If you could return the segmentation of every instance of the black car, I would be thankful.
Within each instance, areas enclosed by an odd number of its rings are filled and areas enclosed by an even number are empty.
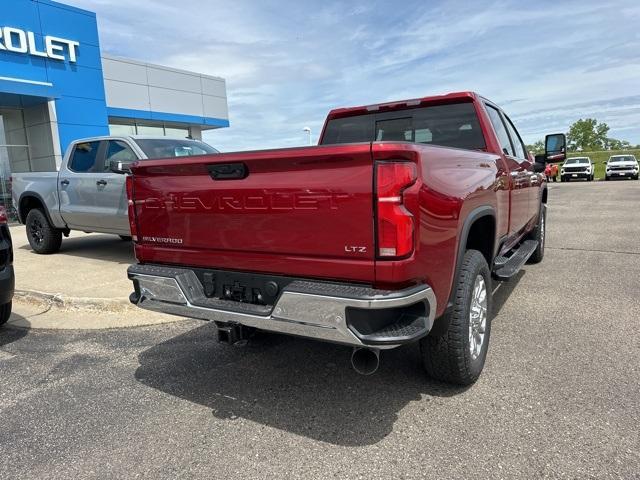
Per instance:
[[[7,215],[4,207],[0,205],[0,326],[4,325],[9,319],[11,314],[15,283],[15,279],[13,265],[13,254],[11,234],[7,222]]]

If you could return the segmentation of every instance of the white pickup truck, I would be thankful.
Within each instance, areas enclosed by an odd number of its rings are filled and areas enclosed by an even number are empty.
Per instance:
[[[115,234],[126,240],[130,239],[127,198],[125,188],[125,175],[129,170],[128,165],[139,160],[166,158],[219,153],[216,149],[201,141],[163,137],[137,136],[111,136],[80,139],[73,142],[68,148],[58,172],[12,173],[12,198],[20,222],[26,225],[28,241],[36,253],[45,254],[56,253],[60,248],[63,235],[67,236],[71,230]]]
[[[637,160],[634,155],[627,154],[625,155],[614,155],[610,157],[606,164],[605,180],[609,181],[614,178],[631,178],[635,180],[639,180],[639,175],[640,167]]]

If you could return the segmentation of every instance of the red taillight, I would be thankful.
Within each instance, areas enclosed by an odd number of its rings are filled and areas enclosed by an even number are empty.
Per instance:
[[[408,162],[378,162],[376,166],[377,227],[377,246],[378,256],[386,258],[403,257],[412,253],[414,246],[414,216],[404,207],[403,191],[414,183],[417,178],[417,170],[415,164]]]
[[[8,219],[6,210],[4,206],[0,206],[0,224],[2,224],[7,223]]]
[[[133,175],[126,175],[126,191],[128,202],[128,215],[132,240],[137,242],[137,226],[135,208],[133,197]]]

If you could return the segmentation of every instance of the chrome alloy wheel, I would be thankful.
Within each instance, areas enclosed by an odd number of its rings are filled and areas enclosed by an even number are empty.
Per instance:
[[[483,276],[478,274],[475,280],[470,307],[469,326],[469,349],[471,357],[474,361],[480,355],[485,337],[487,318],[487,290],[486,283]]]

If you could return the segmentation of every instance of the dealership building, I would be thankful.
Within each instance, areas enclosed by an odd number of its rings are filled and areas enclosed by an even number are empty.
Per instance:
[[[4,0],[0,19],[0,170],[3,200],[7,199],[8,179],[12,172],[49,171],[59,168],[66,147],[72,140],[84,137],[115,134],[159,135],[200,138],[203,130],[229,127],[225,79],[101,54],[95,13],[49,0]]]

